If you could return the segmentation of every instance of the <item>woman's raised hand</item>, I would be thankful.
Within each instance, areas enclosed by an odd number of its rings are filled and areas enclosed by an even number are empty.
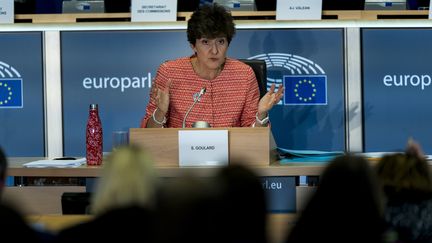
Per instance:
[[[258,106],[258,117],[262,118],[267,116],[268,111],[272,109],[272,107],[280,101],[283,96],[284,90],[284,88],[282,84],[279,85],[277,92],[275,92],[275,84],[272,84],[270,89],[260,100]]]
[[[163,88],[159,87],[153,83],[152,86],[151,93],[156,105],[158,110],[165,114],[167,113],[169,106],[169,91],[171,87],[172,81],[169,79],[165,87]]]

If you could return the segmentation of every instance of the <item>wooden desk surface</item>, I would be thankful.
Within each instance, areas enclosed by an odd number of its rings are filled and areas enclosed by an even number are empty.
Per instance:
[[[11,157],[7,159],[9,160],[8,176],[46,177],[100,177],[103,166],[89,166],[85,165],[75,168],[24,168],[22,164],[32,161],[43,159],[39,157]],[[320,175],[326,163],[316,163],[312,162],[302,163],[292,163],[285,165],[281,165],[277,162],[273,163],[274,164],[263,166],[255,166],[251,168],[260,176],[298,176],[302,175],[309,176],[313,176]],[[218,167],[159,167],[156,165],[160,177],[176,177],[184,174],[191,173],[198,176],[212,176],[217,171]]]

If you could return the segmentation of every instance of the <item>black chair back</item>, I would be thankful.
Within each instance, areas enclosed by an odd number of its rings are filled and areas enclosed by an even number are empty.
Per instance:
[[[276,0],[255,0],[256,10],[259,11],[275,11],[276,9]]]
[[[252,59],[239,59],[239,61],[241,61],[250,66],[253,70],[257,79],[260,93],[260,98],[261,98],[266,94],[267,90],[267,70],[266,63],[264,60]]]
[[[199,6],[200,4],[200,0],[177,0],[177,12],[192,12],[196,10]]]
[[[106,14],[107,13],[126,13],[130,12],[131,2],[131,0],[104,0],[104,5]]]
[[[323,0],[322,3],[322,10],[364,10],[365,6],[365,0]]]

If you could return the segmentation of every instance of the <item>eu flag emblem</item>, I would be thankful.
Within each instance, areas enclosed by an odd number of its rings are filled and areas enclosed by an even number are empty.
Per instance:
[[[20,78],[1,78],[0,81],[0,108],[22,108],[23,106],[23,100],[22,79]]]
[[[285,89],[284,100],[285,105],[327,105],[327,87],[326,83],[327,77],[326,75],[285,75],[283,77],[284,85]]]

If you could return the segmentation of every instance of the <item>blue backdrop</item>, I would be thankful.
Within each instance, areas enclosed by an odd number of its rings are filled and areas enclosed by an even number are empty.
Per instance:
[[[66,155],[85,155],[85,129],[89,103],[98,103],[103,124],[105,152],[111,150],[112,131],[138,127],[148,101],[149,83],[161,62],[192,54],[184,31],[63,31],[61,35],[62,67],[62,88],[64,124],[64,150]],[[343,29],[291,29],[283,30],[265,29],[260,30],[238,30],[229,50],[229,56],[237,58],[256,58],[266,60],[268,64],[268,79],[270,83],[279,83],[283,80],[302,80],[313,81],[319,76],[325,78],[325,102],[320,104],[295,102],[283,102],[271,111],[272,129],[279,146],[292,149],[344,150],[344,94]],[[432,153],[431,133],[427,127],[432,118],[427,112],[430,101],[431,77],[428,60],[432,53],[432,48],[428,46],[432,39],[432,29],[362,29],[362,42],[364,129],[365,151],[390,151],[403,149],[409,136],[420,141],[428,155]],[[0,144],[10,156],[44,156],[43,63],[42,32],[2,32],[0,36],[0,103]],[[5,104],[4,99],[8,99],[9,92],[4,84],[10,84],[11,80],[20,80],[9,87],[22,87],[22,108]],[[13,97],[18,94],[14,88]],[[298,79],[294,76],[305,76]]]
[[[0,129],[0,145],[7,154],[7,156],[44,156],[44,125],[43,104],[44,100],[43,91],[43,75],[42,32],[21,32],[7,33],[4,32],[0,34]]]
[[[83,32],[62,32],[61,36],[63,84],[64,150],[66,155],[85,155],[85,127],[88,115],[88,107],[90,103],[98,103],[104,131],[104,151],[111,151],[112,132],[116,130],[126,130],[131,127],[138,127],[148,101],[149,81],[153,78],[158,67],[165,60],[191,55],[192,51],[187,41],[185,31],[87,31]],[[282,103],[273,109],[270,115],[273,130],[278,146],[295,149],[344,150],[344,143],[343,40],[343,31],[339,29],[312,29],[308,30],[239,30],[231,44],[228,55],[235,58],[255,58],[267,60],[269,82],[281,83],[284,75],[301,75],[312,80],[317,75],[325,76],[327,84],[326,89],[327,103],[323,105],[310,104],[298,105],[286,105]]]
[[[144,115],[149,96],[149,85],[158,67],[163,61],[175,57],[192,54],[187,44],[186,36],[182,32],[172,31],[168,32],[154,31],[114,31],[108,32],[103,31],[99,32],[63,32],[61,36],[62,58],[62,74],[64,133],[64,154],[69,155],[85,155],[85,130],[88,114],[88,107],[90,103],[99,103],[99,111],[103,127],[104,145],[104,151],[111,151],[112,131],[127,130],[131,127],[139,127],[141,119]],[[127,81],[131,79],[130,86],[126,87]]]
[[[243,30],[238,32],[230,47],[230,55],[240,58],[247,58],[251,57],[267,60],[268,84],[281,82],[284,75],[302,75],[309,78],[321,74],[327,77],[327,105],[290,105],[284,104],[274,107],[270,113],[272,130],[278,146],[289,149],[340,150],[344,150],[345,135],[344,116],[344,86],[343,29],[291,29],[287,30]],[[315,68],[316,74],[309,67],[313,66],[311,62],[320,66],[322,70]]]
[[[395,151],[404,150],[407,140],[411,137],[419,141],[427,154],[432,154],[432,132],[430,127],[432,116],[429,112],[432,91],[431,80],[432,73],[429,61],[432,54],[432,29],[362,29],[363,86],[364,132],[365,152],[378,151]]]

